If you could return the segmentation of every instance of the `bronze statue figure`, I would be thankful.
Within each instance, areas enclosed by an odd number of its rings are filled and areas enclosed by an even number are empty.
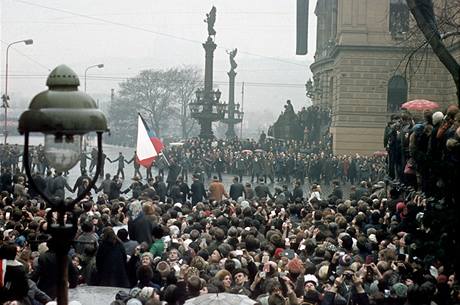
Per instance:
[[[233,71],[237,68],[237,64],[235,60],[234,59],[237,54],[237,48],[236,48],[231,51],[227,51],[227,54],[229,54],[230,63],[231,67],[232,72]]]
[[[215,36],[216,34],[216,30],[215,32],[214,26],[216,19],[216,10],[215,6],[213,6],[210,12],[206,14],[206,19],[203,21],[206,22],[208,25],[208,35],[211,36]]]

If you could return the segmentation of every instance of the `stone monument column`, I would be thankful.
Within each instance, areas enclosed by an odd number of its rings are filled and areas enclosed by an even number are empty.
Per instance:
[[[237,73],[232,69],[227,73],[229,77],[229,91],[228,112],[228,118],[232,119],[233,118],[235,117],[235,103],[234,98],[235,82],[235,78]],[[228,124],[228,128],[226,133],[226,137],[229,138],[235,138],[236,136],[234,128],[235,122],[231,121],[230,121],[226,124]]]

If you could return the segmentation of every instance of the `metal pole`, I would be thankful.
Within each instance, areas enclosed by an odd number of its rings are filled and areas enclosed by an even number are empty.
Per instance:
[[[97,65],[93,65],[86,68],[84,74],[84,92],[86,92],[87,76],[87,71],[92,68],[94,67],[103,68],[104,66],[104,64],[95,64]]]
[[[5,97],[4,104],[5,109],[4,112],[4,120],[5,118],[4,127],[4,143],[6,146],[7,142],[7,138],[8,134],[7,125],[8,117],[7,119],[8,111],[7,112],[8,104],[8,63],[9,49],[12,44],[15,44],[13,43],[12,43],[8,45],[6,51],[6,56],[5,75],[5,94],[4,99]]]
[[[86,80],[87,76],[87,73],[88,69],[92,67],[91,65],[91,67],[87,67],[85,70],[84,75],[84,92],[86,92],[87,84]]]
[[[242,89],[241,94],[242,95],[241,100],[241,112],[244,112],[244,87],[245,83],[243,81],[242,85]],[[240,139],[242,139],[243,130],[244,120],[244,115],[242,118],[240,129]]]

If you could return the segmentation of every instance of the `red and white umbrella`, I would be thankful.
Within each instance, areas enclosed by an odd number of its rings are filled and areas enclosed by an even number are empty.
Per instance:
[[[417,99],[405,103],[401,105],[401,108],[409,110],[417,110],[421,111],[426,110],[431,110],[439,108],[439,107],[438,103],[432,101],[421,99]]]

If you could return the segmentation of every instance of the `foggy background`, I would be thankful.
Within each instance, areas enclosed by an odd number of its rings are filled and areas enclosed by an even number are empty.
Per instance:
[[[314,15],[316,1],[310,0],[309,55],[296,57],[296,1],[264,0],[235,0],[231,1],[217,0],[135,0],[131,1],[107,0],[92,1],[88,0],[71,1],[63,0],[1,0],[1,80],[1,90],[3,94],[5,83],[5,51],[8,44],[14,41],[25,39],[34,39],[33,45],[17,44],[10,48],[8,88],[12,108],[25,108],[35,94],[45,89],[46,75],[57,65],[65,63],[79,75],[82,89],[85,68],[95,64],[104,63],[104,69],[92,68],[87,75],[87,92],[96,99],[103,110],[109,107],[111,88],[117,93],[119,83],[146,69],[167,69],[172,67],[195,66],[204,73],[204,50],[201,44],[207,39],[207,26],[203,20],[213,5],[217,7],[217,19],[215,24],[217,49],[214,54],[214,86],[223,92],[222,99],[228,101],[228,72],[230,68],[226,50],[238,48],[235,96],[237,104],[242,102],[242,82],[245,82],[244,97],[245,124],[256,130],[266,129],[278,117],[287,98],[291,99],[296,111],[310,103],[305,96],[305,84],[310,75],[309,66],[312,62],[315,48],[316,22]]]

